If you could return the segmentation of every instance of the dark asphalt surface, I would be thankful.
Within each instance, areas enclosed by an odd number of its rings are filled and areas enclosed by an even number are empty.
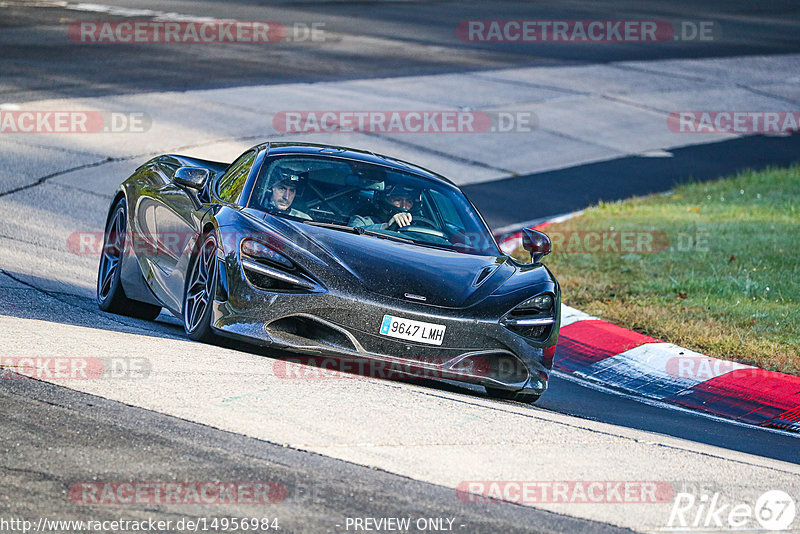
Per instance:
[[[276,21],[291,29],[296,24],[320,24],[326,38],[320,42],[300,41],[271,44],[95,44],[70,41],[67,31],[71,23],[83,21],[116,21],[147,20],[152,17],[125,17],[53,7],[27,7],[44,1],[5,0],[0,11],[0,44],[3,52],[0,67],[0,103],[63,96],[67,97],[264,84],[398,76],[526,66],[604,63],[614,61],[793,53],[800,50],[800,4],[789,0],[774,0],[769,2],[662,0],[644,3],[629,0],[560,2],[555,0],[537,2],[515,1],[330,1],[324,2],[239,0],[234,2],[165,0],[104,1],[99,4],[241,21]],[[497,19],[572,20],[661,20],[673,23],[713,23],[712,41],[682,40],[648,43],[604,43],[600,46],[577,43],[462,42],[455,32],[460,21]]]
[[[111,1],[103,3],[208,17],[324,24],[331,40],[321,43],[283,43],[275,45],[97,45],[72,43],[66,35],[69,23],[84,20],[131,20],[125,18],[8,0],[0,8],[0,103],[47,98],[125,94],[140,92],[409,75],[540,65],[590,64],[613,61],[792,53],[800,52],[800,3],[789,1],[762,3],[719,1],[594,2],[313,2]],[[285,503],[259,512],[279,518],[283,532],[332,531],[345,516],[396,516],[455,517],[465,532],[612,531],[612,527],[511,505],[464,505],[451,490],[332,459],[220,431],[47,384],[24,380],[0,380],[1,516],[75,518],[253,516],[251,508],[218,506],[215,510],[169,506],[89,507],[71,502],[66,493],[71,483],[88,480],[272,480],[282,482],[290,492]],[[666,190],[690,178],[706,180],[741,169],[785,164],[800,159],[800,136],[781,138],[751,138],[675,150],[673,159],[628,158],[464,188],[495,227],[513,223],[504,213],[529,213],[532,219],[579,209],[595,202]],[[798,439],[658,408],[599,392],[555,377],[538,406],[550,410],[798,463]],[[513,19],[649,19],[713,21],[719,33],[713,42],[676,42],[586,47],[572,43],[529,44],[463,43],[454,32],[461,19]],[[535,202],[517,193],[548,183],[548,189]],[[156,324],[154,335],[174,334],[172,326]],[[75,304],[89,309],[94,303],[71,297]]]
[[[199,425],[39,381],[8,378],[0,381],[0,449],[2,453],[0,500],[0,517],[37,521],[44,515],[51,520],[170,520],[174,526],[182,519],[237,517],[278,519],[279,532],[346,532],[346,518],[383,517],[452,518],[453,531],[466,533],[583,532],[624,532],[628,530],[507,503],[468,503],[460,501],[453,489],[415,481],[397,475]],[[69,488],[77,483],[140,482],[276,482],[285,488],[285,499],[273,504],[229,503],[213,504],[84,504]]]
[[[526,221],[558,215],[579,210],[602,201],[612,201],[669,190],[677,185],[693,181],[709,181],[733,174],[746,169],[761,170],[771,166],[787,166],[800,161],[800,133],[785,137],[751,136],[715,143],[690,146],[672,150],[673,156],[665,158],[627,157],[547,172],[461,187],[481,212],[491,228],[500,228],[520,222],[519,215],[524,213]]]
[[[586,387],[557,375],[552,375],[548,390],[534,407],[596,421],[672,436],[687,440],[794,463],[800,463],[800,435],[776,432],[759,428],[733,424],[724,420],[713,419],[700,414],[657,407],[629,398]],[[148,335],[155,337],[184,338],[183,328],[178,320],[163,314],[156,323],[99,312],[93,299],[75,296],[68,286],[64,293],[42,292],[40,297],[51,302],[54,306],[41,306],[34,312],[22,309],[5,311],[10,315],[78,326],[90,326],[94,328]],[[479,386],[461,386],[453,383],[419,379],[418,385],[478,398],[486,397]],[[263,350],[230,341],[229,347],[264,355]],[[291,353],[270,349],[270,357],[292,357]],[[72,393],[69,389],[52,386],[53,395]],[[62,313],[60,304],[67,304],[75,309],[75,313]],[[40,285],[38,280],[25,277],[34,286]],[[499,407],[511,401],[495,401]],[[6,276],[19,277],[7,271]],[[49,385],[42,383],[41,388],[48,389]],[[0,379],[0,388],[6,382]],[[137,412],[147,412],[137,408]]]
[[[726,421],[714,420],[699,414],[662,408],[645,404],[640,401],[594,390],[556,375],[551,378],[548,392],[536,403],[537,407],[584,418],[675,437],[695,442],[794,463],[800,463],[800,435],[772,432],[759,428],[732,424]]]

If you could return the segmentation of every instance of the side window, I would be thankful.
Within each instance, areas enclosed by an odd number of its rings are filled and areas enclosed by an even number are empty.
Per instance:
[[[243,189],[255,159],[256,155],[256,151],[251,151],[240,157],[223,176],[220,180],[217,189],[219,198],[224,201],[232,204],[237,201]]]
[[[430,190],[429,192],[435,206],[445,223],[455,228],[462,229],[464,228],[464,224],[458,212],[450,200],[436,190]]]

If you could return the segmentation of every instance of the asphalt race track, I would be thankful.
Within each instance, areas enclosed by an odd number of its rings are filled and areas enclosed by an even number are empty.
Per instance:
[[[121,20],[105,12],[47,8],[58,1],[4,1],[3,31],[4,69],[2,93],[7,101],[23,101],[57,96],[88,96],[160,90],[181,90],[272,83],[307,82],[470,71],[517,66],[578,65],[619,61],[796,53],[798,44],[796,28],[797,5],[789,0],[770,2],[769,6],[753,7],[744,2],[657,1],[642,5],[632,2],[571,2],[568,7],[559,2],[417,2],[396,1],[374,2],[287,2],[143,1],[133,2],[111,1],[100,4],[219,19],[278,21],[285,24],[317,22],[334,35],[325,47],[313,42],[284,43],[265,54],[261,46],[171,47],[166,55],[163,47],[132,44],[101,48],[90,44],[66,46],[52,36],[58,27],[77,21]],[[610,43],[595,47],[575,46],[571,43],[538,43],[534,50],[526,43],[463,43],[454,32],[459,21],[478,19],[621,19],[626,16],[640,20],[711,21],[719,25],[713,41],[675,41],[657,45]]]
[[[228,161],[265,137],[293,138],[275,129],[274,114],[290,109],[474,109],[534,114],[539,122],[534,132],[468,135],[301,134],[301,140],[340,143],[396,155],[443,172],[461,185],[494,228],[574,211],[598,201],[662,191],[689,180],[707,180],[739,170],[800,162],[800,136],[682,135],[669,132],[662,117],[675,109],[797,109],[800,104],[800,6],[793,2],[569,2],[322,2],[194,1],[81,3],[1,0],[0,9],[0,110],[93,110],[146,116],[145,130],[75,134],[0,134],[0,358],[102,358],[120,365],[117,372],[92,380],[33,380],[4,369],[0,385],[0,531],[20,531],[3,520],[164,520],[174,524],[159,531],[183,532],[177,521],[229,517],[277,519],[283,532],[366,532],[364,519],[412,518],[410,531],[503,532],[671,531],[682,525],[670,521],[677,493],[754,507],[765,491],[782,490],[800,503],[800,442],[794,434],[751,427],[605,391],[555,372],[548,391],[534,407],[488,399],[482,389],[437,382],[386,381],[353,375],[322,376],[309,367],[306,378],[286,379],[278,371],[288,354],[237,346],[206,346],[186,340],[180,321],[165,312],[153,323],[101,313],[94,300],[97,251],[80,249],[81,239],[100,233],[114,187],[139,164],[158,153],[177,152]],[[647,43],[469,43],[457,38],[458,22],[473,19],[617,20],[713,21],[714,39]],[[259,44],[95,44],[70,41],[67,27],[80,21],[193,20],[201,18],[282,22],[289,29],[319,23],[326,40]],[[203,482],[270,483],[280,491],[275,503],[85,503],[73,491],[79,484]],[[670,489],[653,502],[619,501],[472,502],[456,489],[471,481],[607,482],[654,483]],[[92,528],[50,527],[39,531],[100,531]],[[762,528],[754,518],[745,528]],[[800,532],[800,518],[788,527]]]

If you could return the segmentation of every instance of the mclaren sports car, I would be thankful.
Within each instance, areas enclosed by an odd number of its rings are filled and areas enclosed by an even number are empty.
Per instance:
[[[182,321],[189,339],[211,343],[221,336],[310,357],[354,359],[400,368],[404,373],[484,386],[489,396],[532,403],[546,390],[560,325],[560,289],[555,277],[540,261],[551,251],[548,236],[531,228],[523,230],[523,247],[531,254],[530,262],[522,263],[502,252],[481,215],[458,187],[444,177],[407,162],[369,152],[333,146],[282,142],[257,145],[229,164],[176,155],[161,155],[141,165],[117,190],[108,213],[97,281],[97,303],[102,310],[152,320],[165,308]]]

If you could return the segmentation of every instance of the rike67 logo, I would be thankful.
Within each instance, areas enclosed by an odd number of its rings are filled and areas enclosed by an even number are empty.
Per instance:
[[[694,494],[681,492],[676,494],[668,522],[667,531],[707,531],[711,530],[732,531],[784,531],[790,529],[795,518],[796,510],[794,499],[782,490],[771,490],[762,494],[755,502],[728,502],[717,492],[710,495],[704,493],[698,497]]]

